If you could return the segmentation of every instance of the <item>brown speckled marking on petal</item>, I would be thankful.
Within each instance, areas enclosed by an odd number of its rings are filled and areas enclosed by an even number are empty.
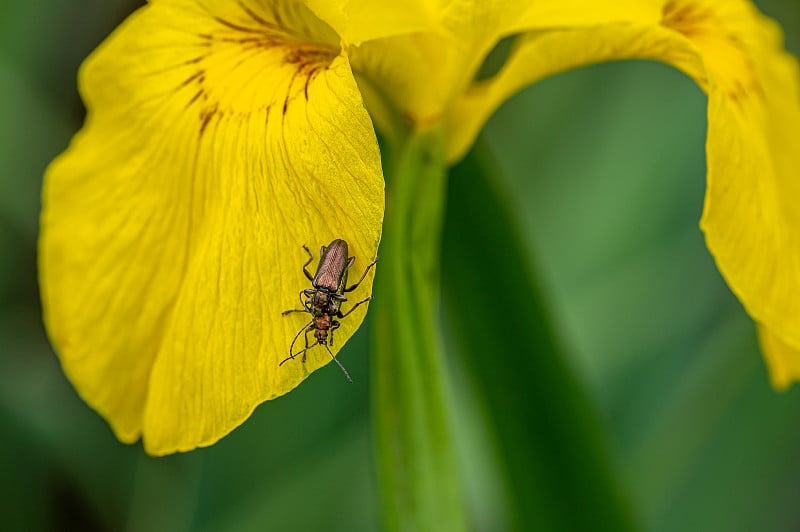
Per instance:
[[[666,27],[683,35],[690,40],[705,53],[713,49],[718,53],[723,50],[730,59],[730,68],[723,68],[719,65],[711,64],[707,65],[713,72],[714,81],[740,109],[751,98],[763,99],[765,94],[757,75],[751,54],[748,50],[740,33],[741,29],[733,27],[720,13],[716,12],[713,4],[705,5],[701,2],[682,0],[670,0],[664,5],[661,24]]]

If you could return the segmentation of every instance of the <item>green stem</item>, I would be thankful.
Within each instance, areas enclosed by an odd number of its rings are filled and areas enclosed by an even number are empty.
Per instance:
[[[385,167],[389,191],[381,250],[381,270],[377,277],[372,314],[375,320],[373,394],[379,482],[381,488],[385,529],[392,531],[436,530],[440,531],[465,530],[465,523],[446,400],[446,381],[435,310],[438,291],[441,238],[445,202],[446,178],[441,131],[414,132]]]

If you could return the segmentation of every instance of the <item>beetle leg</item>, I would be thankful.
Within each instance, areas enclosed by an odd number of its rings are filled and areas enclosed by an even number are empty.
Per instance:
[[[280,362],[279,366],[283,365],[284,363],[297,357],[298,355],[303,354],[301,361],[305,364],[306,356],[306,352],[311,348],[308,344],[308,340],[307,333],[314,329],[313,320],[302,328],[298,332],[290,346],[290,352],[289,356]],[[302,332],[306,332],[305,339],[306,347],[302,350],[296,353],[292,353],[293,347]]]
[[[303,351],[303,356],[301,360],[302,364],[306,362],[307,355],[307,351],[309,350],[308,336],[307,336],[310,331],[314,329],[313,322],[313,320],[308,326],[306,329],[304,337],[305,341],[305,347]]]
[[[308,295],[309,290],[310,291],[313,293],[317,290],[311,290],[307,289],[300,291],[300,304],[303,305],[303,308],[294,308],[290,310],[285,310],[281,312],[281,316],[285,316],[294,312],[311,312],[311,298],[303,300],[303,294]]]
[[[307,261],[304,263],[303,267],[303,271],[305,275],[309,280],[313,282],[313,277],[307,269],[307,267],[313,260],[313,256],[312,254],[306,245],[303,245],[303,249],[305,250],[309,257]]]
[[[374,260],[367,266],[362,274],[361,278],[354,284],[344,289],[344,292],[349,292],[355,290],[362,282],[369,271],[378,261],[377,255]]]
[[[282,316],[285,316],[291,313],[298,312],[308,312],[308,310],[306,309],[288,309],[290,310],[286,310],[281,313]]]
[[[330,337],[330,341],[329,343],[332,347],[334,344],[334,336],[333,331],[339,328],[340,326],[340,322],[335,320],[333,320],[330,327],[328,332]]]
[[[310,312],[310,300],[303,300],[303,296],[304,292],[302,290],[299,295],[301,304],[303,305],[304,309],[294,309],[286,310],[281,313],[282,316],[285,316],[291,313],[296,312]]]
[[[366,303],[372,300],[374,298],[371,296],[369,296],[353,305],[350,310],[345,313],[346,314],[341,314],[341,310],[338,316],[336,317],[343,318],[347,316],[353,312],[357,307],[364,303]]]

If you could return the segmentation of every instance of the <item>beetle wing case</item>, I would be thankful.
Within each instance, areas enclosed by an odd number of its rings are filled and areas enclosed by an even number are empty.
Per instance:
[[[324,250],[313,283],[314,287],[332,292],[338,292],[341,286],[345,284],[347,275],[348,261],[348,245],[346,241],[340,239],[336,239]]]

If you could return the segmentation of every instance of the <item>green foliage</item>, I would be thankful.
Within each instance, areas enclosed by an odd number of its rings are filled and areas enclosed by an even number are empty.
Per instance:
[[[457,350],[485,412],[487,430],[493,433],[500,467],[507,479],[513,529],[561,531],[601,530],[626,531],[634,528],[609,461],[604,432],[553,331],[535,273],[528,266],[510,205],[483,170],[494,166],[483,150],[476,149],[471,157],[454,169],[448,198],[450,206],[444,241],[443,297]]]

